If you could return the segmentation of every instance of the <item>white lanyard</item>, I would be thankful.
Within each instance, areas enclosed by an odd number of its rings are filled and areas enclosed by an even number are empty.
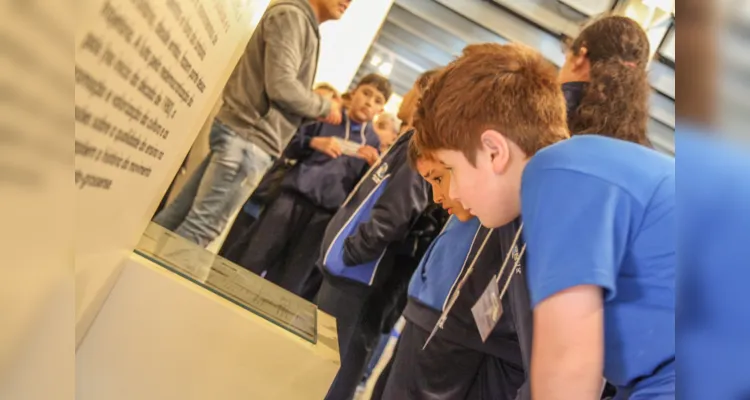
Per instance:
[[[437,332],[438,330],[443,328],[449,314],[460,294],[460,290],[467,281],[488,240],[495,229],[491,229],[483,241],[469,268],[464,276],[457,286],[456,290],[453,294],[447,306],[444,310],[423,347],[424,350],[427,345]],[[513,250],[516,246],[520,237],[523,226],[523,222],[517,231],[514,240],[509,250],[496,280],[498,282],[506,268]],[[500,295],[500,300],[503,297],[514,274],[511,272]],[[517,269],[521,259],[525,250],[525,243],[518,257],[515,261],[513,270]]]
[[[507,278],[499,297],[501,299],[503,298],[512,279],[515,274],[514,273],[519,267],[522,258],[525,252],[526,244],[524,244],[518,256],[514,261],[514,265]],[[512,254],[514,249],[515,249],[523,227],[523,222],[517,231],[517,232],[512,245],[507,255],[502,268],[497,276],[496,281],[499,284],[501,278],[510,258]]]

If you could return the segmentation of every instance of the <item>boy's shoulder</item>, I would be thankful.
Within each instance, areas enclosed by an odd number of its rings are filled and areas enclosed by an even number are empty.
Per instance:
[[[271,2],[267,8],[264,14],[264,18],[280,14],[289,13],[296,15],[307,17],[308,10],[301,4],[295,1],[285,0]]]
[[[639,193],[653,189],[663,181],[673,179],[675,174],[675,163],[673,158],[641,145],[598,135],[581,135],[558,143],[541,150],[531,158],[524,171],[524,180],[539,178],[553,170],[557,179],[564,179],[573,185],[577,181],[598,181],[619,187],[631,193]]]

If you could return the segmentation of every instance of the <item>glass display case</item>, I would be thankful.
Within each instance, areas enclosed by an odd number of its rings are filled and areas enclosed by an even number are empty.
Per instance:
[[[156,224],[151,221],[134,251],[138,254],[151,260],[163,267],[299,336],[312,343],[317,343],[317,306],[245,269],[191,242]]]

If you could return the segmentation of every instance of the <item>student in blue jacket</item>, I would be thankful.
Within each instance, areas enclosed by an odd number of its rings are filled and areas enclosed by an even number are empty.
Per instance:
[[[600,396],[603,376],[617,388],[618,399],[669,399],[675,397],[675,276],[674,159],[637,144],[596,135],[587,135],[568,139],[565,105],[555,68],[536,51],[517,45],[495,45],[495,50],[461,57],[447,66],[434,80],[418,108],[416,140],[421,150],[434,152],[452,174],[451,195],[489,227],[499,227],[521,216],[524,222],[522,233],[527,245],[527,278],[534,315],[534,330],[531,367],[532,396],[541,399],[594,399]],[[626,66],[639,60],[621,59]]]
[[[323,275],[323,282],[316,298],[319,309],[336,318],[341,367],[328,392],[326,400],[348,400],[352,398],[365,370],[369,350],[377,340],[377,335],[368,334],[368,327],[382,320],[382,310],[373,314],[370,305],[384,292],[392,292],[388,296],[398,296],[394,279],[408,280],[418,261],[411,263],[418,244],[413,231],[428,204],[428,184],[408,165],[407,156],[409,141],[415,133],[409,129],[400,136],[392,146],[365,175],[330,221],[323,235],[318,265]],[[402,109],[413,105],[420,92],[420,78],[402,102]]]
[[[528,358],[523,358],[517,331],[531,342],[531,314],[525,282],[521,272],[518,245],[511,247],[518,225],[518,220],[496,230],[484,228],[473,215],[447,196],[450,185],[450,174],[440,162],[427,155],[420,155],[413,143],[410,147],[410,163],[431,186],[434,200],[452,215],[444,229],[431,245],[411,279],[408,292],[409,298],[404,313],[406,323],[387,372],[385,388],[378,398],[387,399],[516,399],[520,388],[525,381]],[[471,310],[495,275],[500,272],[505,256],[509,252],[515,256],[501,277],[501,288],[509,281],[508,293],[502,300],[504,312],[497,325],[484,343],[481,337]],[[443,311],[450,311],[443,327],[427,342]],[[457,296],[455,302],[451,303],[452,296]]]
[[[269,204],[247,233],[246,244],[243,255],[239,259],[240,265],[258,274],[266,271],[266,278],[295,294],[302,294],[305,283],[315,267],[322,237],[328,223],[370,165],[377,161],[380,142],[372,124],[373,117],[382,111],[392,91],[390,82],[382,76],[371,74],[362,78],[351,95],[351,101],[341,124],[335,125],[320,122],[303,127],[285,149],[285,158],[296,160],[295,165],[284,174],[279,195]],[[345,144],[353,147],[354,152],[345,152]]]

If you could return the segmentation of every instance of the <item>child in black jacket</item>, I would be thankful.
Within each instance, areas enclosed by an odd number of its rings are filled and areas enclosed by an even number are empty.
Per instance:
[[[408,143],[414,132],[410,130],[400,136],[380,161],[372,167],[331,220],[325,232],[318,262],[324,276],[323,283],[317,297],[317,302],[320,309],[336,318],[341,362],[341,367],[329,391],[327,399],[351,399],[366,367],[368,352],[378,337],[371,327],[382,321],[383,313],[367,313],[385,283],[394,275],[396,269],[409,268],[412,272],[418,261],[406,264],[402,260],[414,257],[416,240],[412,231],[429,201],[429,188],[420,175],[410,168],[407,161]],[[414,108],[422,86],[431,74],[426,74],[404,98],[401,108]],[[412,273],[400,274],[406,282]],[[405,114],[411,119],[410,110],[408,114],[400,112],[400,119]],[[397,288],[404,285],[392,285]]]
[[[380,142],[370,122],[376,114],[380,112],[391,93],[391,86],[387,79],[371,73],[363,78],[352,93],[352,100],[341,124],[331,125],[320,122],[303,127],[286,149],[285,158],[296,160],[295,165],[284,174],[279,195],[266,208],[248,232],[246,248],[238,264],[259,275],[265,271],[267,279],[296,294],[301,294],[306,281],[314,269],[323,233],[330,220],[369,165],[377,161]]]

